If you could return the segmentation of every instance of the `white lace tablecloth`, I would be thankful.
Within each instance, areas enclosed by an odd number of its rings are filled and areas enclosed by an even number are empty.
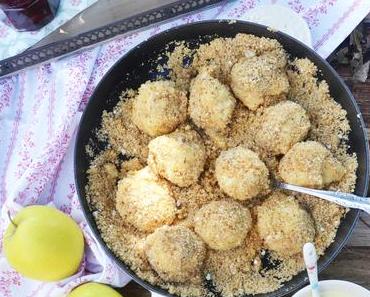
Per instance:
[[[163,30],[180,24],[209,19],[221,18],[242,19],[248,10],[258,5],[276,3],[289,7],[302,16],[308,23],[312,33],[314,49],[323,57],[327,57],[370,11],[370,0],[284,0],[276,1],[241,0],[226,2],[219,7],[189,15],[168,23],[155,26],[140,32],[117,38],[107,43],[71,56],[23,71],[8,78],[0,79],[0,235],[9,223],[7,215],[8,210],[13,215],[24,206],[32,204],[52,204],[74,218],[83,229],[86,241],[86,251],[84,260],[78,272],[68,279],[53,283],[44,283],[23,278],[9,267],[2,253],[0,257],[0,297],[44,297],[65,296],[74,287],[83,282],[94,281],[106,283],[116,286],[124,286],[130,280],[105,254],[92,235],[82,214],[76,193],[73,174],[73,150],[76,128],[84,108],[96,85],[109,68],[132,47],[151,36]],[[0,240],[0,251],[3,244]]]

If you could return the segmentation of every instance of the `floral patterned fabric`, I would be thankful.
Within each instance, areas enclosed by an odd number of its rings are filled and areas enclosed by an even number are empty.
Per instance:
[[[9,221],[7,212],[14,216],[22,207],[33,204],[48,204],[53,205],[69,215],[78,222],[84,232],[86,243],[86,250],[84,260],[78,272],[68,279],[53,283],[45,283],[26,279],[13,271],[2,254],[0,254],[0,297],[44,297],[65,296],[74,287],[84,282],[91,281],[103,282],[116,286],[123,286],[129,281],[129,277],[121,271],[105,254],[94,238],[86,223],[79,204],[73,179],[73,151],[76,128],[84,108],[97,83],[112,65],[130,49],[149,37],[171,27],[181,24],[208,19],[223,18],[242,19],[248,10],[258,5],[276,3],[289,7],[301,15],[308,23],[312,32],[314,49],[325,58],[344,39],[370,10],[370,0],[286,0],[276,1],[240,0],[238,1],[225,1],[223,5],[137,32],[112,40],[107,43],[71,56],[26,70],[7,78],[0,79],[0,233],[1,237]],[[2,251],[2,243],[0,239],[0,251]]]

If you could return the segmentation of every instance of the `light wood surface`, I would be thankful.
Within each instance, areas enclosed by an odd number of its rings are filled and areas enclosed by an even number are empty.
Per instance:
[[[320,276],[323,279],[336,279],[352,281],[370,289],[370,220],[370,216],[366,214],[363,214],[350,240],[347,245],[340,254],[334,261]]]

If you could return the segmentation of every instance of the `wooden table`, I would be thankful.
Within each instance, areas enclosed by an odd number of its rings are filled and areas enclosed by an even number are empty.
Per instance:
[[[339,279],[353,281],[369,289],[370,289],[370,215],[362,214],[359,222],[350,240],[339,256],[335,260],[321,276],[322,278],[329,279]],[[359,104],[361,110],[367,127],[368,136],[370,136],[370,81],[369,77],[365,83],[350,84],[351,91]],[[346,82],[351,76],[349,67],[341,67],[336,69],[337,71]]]
[[[370,290],[370,215],[362,214],[358,223],[348,243],[341,253],[327,269],[320,275],[320,279],[334,279],[351,281],[363,286]],[[359,105],[366,123],[368,135],[370,139],[370,75],[365,83],[361,83],[349,84],[351,90]],[[124,288],[121,291],[124,297],[149,297],[150,293],[134,282],[132,281]],[[351,76],[350,68],[342,66],[336,69],[337,71],[346,82]],[[370,14],[366,17],[370,20]]]

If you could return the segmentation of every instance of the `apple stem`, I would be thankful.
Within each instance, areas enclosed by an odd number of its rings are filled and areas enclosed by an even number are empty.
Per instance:
[[[13,225],[13,226],[17,228],[17,226],[13,220],[10,214],[10,211],[7,212],[8,216],[8,217],[10,221]]]

